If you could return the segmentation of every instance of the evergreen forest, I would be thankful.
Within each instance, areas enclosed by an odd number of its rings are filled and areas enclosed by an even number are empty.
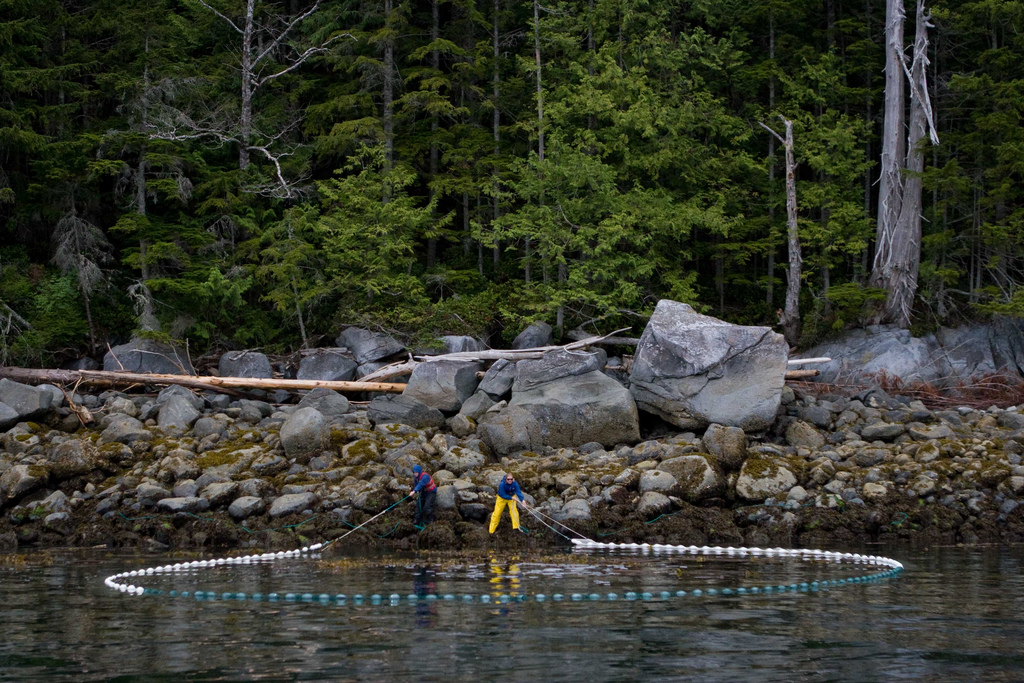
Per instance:
[[[52,366],[139,335],[187,341],[193,354],[216,348],[259,348],[279,352],[332,343],[340,324],[360,324],[421,342],[446,333],[508,341],[531,320],[546,320],[563,336],[632,327],[636,334],[659,298],[671,298],[732,322],[783,327],[791,343],[803,347],[852,326],[886,321],[921,332],[1001,314],[1024,315],[1024,125],[1024,1],[990,0],[656,0],[0,0],[0,362]],[[904,192],[902,216],[891,198],[893,189]],[[906,227],[895,248],[881,245]],[[896,254],[884,273],[882,252]]]

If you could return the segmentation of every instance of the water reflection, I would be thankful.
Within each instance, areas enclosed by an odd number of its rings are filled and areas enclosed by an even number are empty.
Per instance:
[[[329,605],[124,596],[102,587],[104,575],[154,564],[153,558],[72,552],[55,555],[52,563],[21,568],[0,570],[0,681],[182,678],[186,679],[481,680],[506,666],[524,680],[623,679],[773,681],[812,680],[1024,680],[1024,657],[1018,645],[1024,638],[1024,552],[1020,549],[942,549],[912,552],[898,548],[886,553],[905,562],[908,570],[899,580],[817,592],[626,602],[571,602],[569,594],[687,587],[804,580],[830,568],[804,563],[756,562],[596,556],[565,561],[490,553],[458,566],[414,562],[353,568],[337,574],[321,571],[310,561],[153,577],[162,589],[193,590],[401,595],[398,604]],[[563,592],[566,601],[514,602],[514,597]],[[442,599],[467,593],[491,595],[491,604]],[[443,596],[435,601],[406,599],[409,594]]]

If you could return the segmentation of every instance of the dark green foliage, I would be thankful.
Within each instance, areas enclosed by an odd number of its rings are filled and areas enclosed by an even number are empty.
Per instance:
[[[542,129],[539,120],[532,3],[486,0],[326,0],[276,42],[271,38],[314,6],[313,0],[267,0],[254,6],[261,74],[282,72],[253,91],[251,131],[244,132],[240,56],[245,3],[234,0],[122,2],[111,0],[8,0],[0,4],[0,334],[4,362],[53,364],[90,350],[96,354],[135,333],[188,340],[193,352],[221,344],[289,349],[333,339],[340,322],[379,326],[424,342],[446,333],[509,340],[533,318],[596,332],[632,326],[636,333],[659,298],[670,297],[739,323],[775,325],[783,296],[786,256],[782,153],[758,123],[777,126],[780,113],[794,122],[799,221],[803,258],[804,344],[866,320],[865,311],[885,293],[865,287],[872,260],[882,85],[884,5],[796,0],[702,1],[573,0],[540,4]],[[915,324],[922,329],[990,313],[1024,315],[1024,126],[1024,43],[1015,28],[1024,20],[1024,4],[944,1],[934,4],[930,80],[942,145],[926,150],[923,245]],[[327,44],[291,69],[306,49]],[[238,141],[250,134],[248,161]]]

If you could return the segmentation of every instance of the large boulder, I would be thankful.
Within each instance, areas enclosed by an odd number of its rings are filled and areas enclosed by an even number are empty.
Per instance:
[[[314,457],[318,455],[327,447],[329,434],[327,423],[321,413],[314,408],[304,407],[298,409],[287,418],[280,429],[280,440],[287,456],[296,458],[297,462],[304,464]]]
[[[483,370],[482,363],[470,361],[440,360],[418,364],[415,368],[402,395],[416,399],[429,406],[442,411],[451,412],[458,411],[464,401],[473,395],[479,383],[475,373]]]
[[[402,351],[404,347],[393,338],[383,333],[375,332],[356,327],[349,327],[342,331],[335,343],[340,347],[346,347],[351,351],[359,365],[381,360]]]
[[[463,335],[445,335],[440,338],[444,348],[445,353],[475,352],[483,350],[485,348],[483,344],[477,340],[471,337]]]
[[[547,352],[540,359],[519,361],[515,367],[515,375],[512,387],[513,393],[531,390],[552,381],[568,377],[575,377],[602,370],[606,357],[603,352],[597,353],[559,349]]]
[[[691,502],[695,502],[724,494],[726,487],[726,480],[721,470],[704,455],[692,454],[671,458],[663,461],[658,465],[661,471],[671,474],[677,482],[682,494]]]
[[[710,424],[701,440],[706,451],[724,470],[731,471],[738,470],[746,459],[747,445],[746,436],[742,429],[735,427],[728,427],[716,424]]]
[[[527,411],[536,421],[540,428],[543,444],[554,448],[578,446],[590,442],[597,442],[607,447],[622,443],[634,443],[640,440],[638,410],[628,390],[599,370],[593,370],[580,375],[564,377],[536,385],[524,391],[514,392],[506,410],[517,408]]]
[[[636,352],[630,377],[630,390],[639,408],[683,429],[701,429],[712,423],[738,427],[747,431],[764,431],[774,422],[780,403],[788,356],[788,346],[782,336],[765,327],[737,326],[711,317],[698,314],[688,305],[663,299],[658,304],[642,336]]]
[[[269,517],[274,518],[300,513],[306,510],[312,510],[317,504],[317,497],[314,493],[308,492],[283,495],[274,500],[269,511]]]
[[[115,442],[129,445],[136,441],[152,441],[154,437],[139,420],[122,414],[108,415],[108,425],[101,434],[100,443],[111,443]]]
[[[170,385],[161,390],[158,394],[156,401],[157,405],[162,405],[167,402],[176,397],[184,399],[189,403],[198,411],[204,410],[205,404],[204,399],[183,386],[177,385]]]
[[[64,442],[55,447],[49,459],[50,463],[50,471],[53,477],[58,480],[65,480],[80,475],[87,474],[104,463],[98,448],[89,440],[83,439],[72,439]]]
[[[439,428],[445,424],[445,416],[437,409],[426,405],[421,401],[410,396],[394,394],[376,397],[369,403],[367,415],[372,423],[377,424],[397,423],[407,425],[418,429]]]
[[[0,475],[0,503],[4,500],[15,500],[43,485],[47,481],[44,468],[34,468],[23,464],[13,466]]]
[[[317,349],[313,352],[303,356],[298,369],[296,377],[301,380],[341,381],[351,381],[355,376],[357,365],[354,361],[342,354],[342,350],[338,348]]]
[[[518,349],[537,348],[547,346],[552,343],[552,328],[548,323],[541,321],[533,322],[517,336],[512,344],[512,349]]]
[[[309,407],[315,409],[329,420],[347,413],[350,407],[348,399],[334,390],[323,388],[316,388],[307,393],[298,404],[299,408]]]
[[[11,381],[3,378],[0,382],[0,402],[12,409],[18,416],[19,420],[24,420],[43,416],[50,408],[53,403],[53,396],[48,390]]]
[[[515,379],[517,363],[504,359],[498,359],[486,372],[478,387],[479,390],[483,391],[496,400],[500,399],[510,391]]]
[[[778,497],[785,494],[798,483],[796,477],[785,462],[769,457],[748,458],[741,470],[736,483],[736,493],[742,498],[751,502],[761,502],[770,497]]]
[[[4,431],[8,430],[17,424],[21,419],[18,412],[3,403],[0,403],[0,431]]]
[[[194,423],[201,417],[201,413],[197,410],[189,399],[181,396],[172,396],[160,406],[157,423],[160,428],[169,433],[181,434],[189,430]]]
[[[269,360],[265,354],[253,351],[229,351],[220,356],[218,368],[219,375],[223,377],[272,378],[273,374],[272,368]]]
[[[477,433],[493,453],[503,456],[525,451],[536,451],[544,445],[544,432],[539,422],[530,411],[523,407],[509,406],[499,412],[488,412],[481,418],[477,428]]]
[[[995,316],[989,324],[975,324],[958,328],[940,328],[936,333],[913,338],[909,331],[890,326],[879,325],[846,332],[837,338],[809,349],[799,356],[806,357],[830,357],[832,362],[813,366],[822,372],[814,381],[827,382],[875,380],[881,373],[901,379],[904,383],[925,382],[941,385],[955,385],[997,373],[1018,377],[1024,375],[1024,320]]]
[[[194,375],[195,371],[187,353],[179,347],[149,339],[135,339],[126,344],[114,347],[104,356],[103,367],[104,371],[124,371],[137,373],[160,374]]]

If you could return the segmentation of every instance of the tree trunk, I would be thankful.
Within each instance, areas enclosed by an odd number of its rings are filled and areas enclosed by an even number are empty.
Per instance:
[[[253,62],[253,35],[255,8],[255,0],[247,0],[245,20],[243,31],[241,57],[241,108],[239,120],[240,131],[239,168],[244,171],[250,163],[249,148],[251,141],[252,118]]]
[[[786,199],[789,267],[785,306],[782,321],[785,338],[792,347],[799,341],[801,324],[799,309],[799,298],[802,268],[802,258],[797,216],[797,205],[795,179],[795,163],[793,147],[794,143],[791,121],[781,117],[784,123],[786,133],[784,142],[786,177]]]
[[[383,106],[383,128],[387,171],[392,169],[394,158],[393,109],[394,87],[394,40],[389,31],[384,41]],[[393,0],[384,0],[385,24],[389,27],[392,18]]]
[[[435,112],[431,118],[431,134],[429,156],[429,200],[433,200],[436,192],[433,186],[438,172],[438,164],[439,152],[436,139],[439,125],[438,116]],[[439,36],[439,0],[432,0],[431,4],[432,14],[432,20],[430,36],[431,43],[435,43]],[[435,265],[437,250],[437,237],[428,237],[426,265],[429,268]],[[436,50],[431,50],[431,66],[436,77],[440,71],[440,53]]]
[[[492,77],[493,89],[493,103],[492,120],[494,147],[494,163],[495,167],[492,172],[493,184],[493,220],[497,221],[500,216],[500,209],[498,193],[498,178],[496,169],[500,153],[500,114],[499,105],[500,83],[499,54],[499,24],[500,0],[494,0],[492,36],[493,60],[493,73]],[[492,261],[493,265],[496,269],[500,261],[500,244],[496,241],[492,253]]]
[[[876,250],[870,283],[876,287],[884,287],[891,292],[891,276],[894,234],[901,210],[902,200],[902,182],[900,166],[905,157],[903,132],[904,124],[903,48],[904,34],[904,15],[903,0],[886,0],[886,80],[883,110],[883,125],[876,235]]]
[[[906,156],[906,168],[900,212],[889,246],[889,258],[881,274],[888,293],[885,309],[885,317],[903,329],[909,327],[917,285],[921,251],[922,176],[924,165],[923,143],[931,122],[931,109],[927,83],[927,58],[929,18],[924,9],[924,0],[917,0],[916,27],[913,61],[908,74],[911,87],[911,101]],[[932,142],[937,143],[937,137],[932,129]]]
[[[775,135],[769,135],[769,162],[769,228],[767,258],[767,271],[766,304],[770,311],[774,304],[775,244],[774,238],[775,222],[774,190],[775,184]],[[774,70],[775,46],[774,13],[769,10],[769,57]],[[776,86],[773,72],[769,79],[769,115],[774,112]]]

